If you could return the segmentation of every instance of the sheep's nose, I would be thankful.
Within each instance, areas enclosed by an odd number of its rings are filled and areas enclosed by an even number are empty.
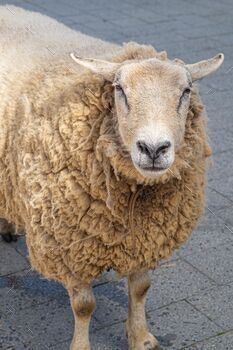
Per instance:
[[[147,155],[150,159],[155,160],[161,155],[164,155],[168,150],[171,146],[171,142],[169,141],[160,142],[156,144],[149,144],[143,141],[137,141],[137,146],[140,152],[143,154]]]

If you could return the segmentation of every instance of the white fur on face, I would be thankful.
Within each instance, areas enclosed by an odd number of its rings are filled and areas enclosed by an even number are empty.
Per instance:
[[[130,153],[132,161],[135,167],[143,176],[152,178],[159,176],[170,168],[174,161],[176,151],[180,146],[183,140],[185,129],[185,123],[187,115],[190,98],[191,86],[190,78],[185,68],[170,62],[157,62],[145,61],[147,62],[129,64],[122,68],[118,73],[115,82],[115,102],[120,135],[125,146]],[[188,93],[183,93],[188,90]]]
[[[174,142],[173,137],[166,125],[153,123],[143,128],[139,129],[132,145],[131,152],[131,157],[135,167],[143,176],[148,177],[155,177],[167,171],[174,161],[175,155],[174,146]],[[154,146],[155,150],[159,145],[170,143],[170,146],[155,159],[140,151],[138,146],[138,142],[143,142],[147,145],[153,149]]]

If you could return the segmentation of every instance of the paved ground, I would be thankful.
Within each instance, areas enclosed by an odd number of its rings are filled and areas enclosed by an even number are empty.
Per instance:
[[[233,157],[233,117],[232,113],[233,89],[233,0],[214,1],[210,0],[127,0],[121,1],[97,0],[60,0],[12,1],[7,2],[48,14],[74,28],[95,36],[119,43],[132,40],[153,44],[159,49],[166,49],[171,57],[180,57],[190,62],[209,57],[223,50],[226,57],[224,66],[217,74],[201,82],[201,91],[209,113],[210,134],[214,151],[214,165],[210,173],[205,217],[194,233],[191,239],[169,262],[165,263],[152,275],[153,285],[150,291],[147,305],[148,317],[152,331],[159,339],[163,349],[233,350]],[[26,258],[26,251],[23,239],[11,245],[0,242],[0,349],[35,350],[50,349],[63,350],[67,349],[72,334],[73,320],[66,291],[59,285],[42,279],[30,270]],[[98,305],[92,324],[92,341],[94,350],[122,350],[127,349],[124,327],[127,303],[125,281],[114,281],[109,283],[110,276],[103,279],[94,287]]]

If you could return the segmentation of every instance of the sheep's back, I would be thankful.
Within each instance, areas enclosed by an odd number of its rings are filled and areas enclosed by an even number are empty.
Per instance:
[[[19,156],[19,148],[26,155],[32,151],[33,145],[28,140],[26,135],[37,138],[39,120],[41,116],[37,115],[38,110],[51,98],[64,90],[68,86],[74,83],[83,71],[70,57],[70,52],[75,52],[82,56],[97,57],[107,52],[106,56],[113,54],[118,48],[114,45],[72,30],[54,19],[38,13],[32,12],[13,6],[0,6],[0,92],[1,96],[0,107],[0,171],[1,179],[0,202],[0,216],[7,216],[8,219],[22,221],[12,213],[18,211],[14,202],[19,202],[15,199],[18,195],[17,190],[17,177],[19,173],[19,165],[22,160]],[[24,144],[21,142],[25,138]]]

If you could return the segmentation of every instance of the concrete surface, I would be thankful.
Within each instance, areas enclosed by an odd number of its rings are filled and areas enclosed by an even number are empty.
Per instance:
[[[218,73],[200,83],[200,88],[209,113],[209,127],[214,153],[214,165],[210,171],[205,215],[202,222],[193,234],[192,238],[176,253],[172,259],[152,273],[152,287],[148,295],[147,308],[148,317],[152,332],[157,336],[161,343],[162,349],[173,350],[187,349],[192,350],[233,350],[233,168],[233,115],[232,111],[233,91],[233,0],[172,0],[121,0],[117,1],[103,0],[94,1],[74,0],[18,0],[14,1],[0,2],[14,4],[52,16],[73,28],[94,36],[119,43],[132,40],[152,44],[158,49],[166,49],[171,57],[179,57],[189,62],[210,57],[219,52],[225,52],[225,63]],[[31,270],[26,258],[27,254],[24,239],[19,239],[17,243],[7,244],[0,241],[0,349],[33,350],[51,349],[62,350],[68,349],[72,334],[73,320],[68,297],[62,286],[41,278]],[[112,278],[106,277],[95,284],[94,289],[98,304],[91,326],[91,337],[94,350],[123,350],[128,348],[124,328],[126,316],[127,298],[125,281],[108,281]]]

